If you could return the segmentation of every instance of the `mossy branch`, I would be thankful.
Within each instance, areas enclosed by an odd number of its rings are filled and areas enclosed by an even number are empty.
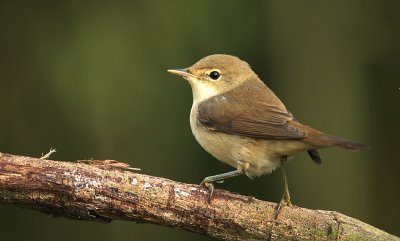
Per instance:
[[[122,220],[151,223],[190,231],[225,240],[384,240],[400,240],[396,237],[360,221],[332,211],[313,210],[297,207],[283,207],[278,216],[275,218],[276,203],[267,202],[217,189],[215,191],[211,203],[208,202],[208,193],[202,186],[177,182],[163,178],[145,175],[132,172],[126,164],[108,160],[102,161],[96,160],[72,162],[55,161],[0,153],[0,204],[11,204],[36,209],[43,212],[74,219],[107,222],[114,220]]]

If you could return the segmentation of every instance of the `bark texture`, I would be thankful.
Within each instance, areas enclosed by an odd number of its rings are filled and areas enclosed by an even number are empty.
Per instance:
[[[150,223],[182,229],[226,240],[389,240],[400,240],[396,237],[360,221],[333,211],[312,210],[298,207],[283,207],[278,216],[275,218],[276,203],[267,202],[217,189],[215,190],[211,203],[208,202],[208,193],[202,186],[177,182],[163,178],[145,175],[132,172],[126,164],[110,160],[101,161],[97,160],[70,162],[55,161],[0,153],[0,204],[12,204],[35,209],[58,216],[68,217],[74,219],[107,222],[114,220],[125,220]]]

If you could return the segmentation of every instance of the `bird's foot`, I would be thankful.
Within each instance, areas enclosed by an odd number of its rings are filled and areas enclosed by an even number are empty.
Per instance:
[[[206,178],[201,182],[200,186],[201,185],[205,186],[208,190],[209,194],[208,198],[208,202],[211,203],[212,195],[213,195],[214,187],[213,183]]]
[[[290,198],[291,197],[285,196],[281,199],[281,200],[277,207],[275,217],[276,220],[280,212],[284,206],[292,206],[292,204]]]
[[[214,187],[213,183],[216,182],[218,183],[223,182],[224,179],[229,178],[243,174],[243,171],[239,170],[234,170],[236,171],[233,171],[216,175],[206,177],[201,183],[201,185],[204,185],[209,191],[209,203],[211,203],[212,195],[213,195]]]

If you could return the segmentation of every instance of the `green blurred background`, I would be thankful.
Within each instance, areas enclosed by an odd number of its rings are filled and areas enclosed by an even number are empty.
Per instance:
[[[183,1],[136,1],[120,3],[92,3],[80,1],[35,1],[0,3],[0,151],[19,155],[39,156],[53,146],[58,152],[51,158],[71,161],[84,158],[115,159],[141,168],[143,173],[165,177],[182,182],[199,183],[205,176],[230,171],[231,167],[222,164],[201,149],[193,137],[189,125],[189,115],[192,99],[190,87],[185,81],[166,72],[168,68],[187,67],[206,55],[220,53],[236,55],[250,63],[255,71],[275,92],[297,118],[303,122],[326,132],[368,144],[373,148],[365,152],[351,152],[340,149],[322,150],[324,165],[315,165],[304,153],[288,163],[289,183],[293,201],[296,205],[316,209],[335,210],[364,221],[396,235],[400,235],[399,176],[400,98],[400,1],[371,1],[367,0],[335,1]],[[109,224],[103,224],[55,218],[35,211],[2,205],[0,209],[0,240],[211,240],[205,236],[153,225],[116,221]],[[283,193],[280,170],[252,181],[245,177],[238,177],[225,182],[218,187],[265,200],[278,201]]]

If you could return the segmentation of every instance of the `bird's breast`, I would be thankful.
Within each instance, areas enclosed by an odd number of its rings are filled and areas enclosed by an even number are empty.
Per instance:
[[[235,140],[234,136],[221,133],[213,131],[208,128],[204,126],[197,120],[198,116],[197,108],[199,104],[194,103],[191,110],[190,119],[190,124],[192,132],[199,144],[208,152],[218,159],[231,165],[236,167],[236,161],[235,152],[232,150],[242,142],[239,140]]]

